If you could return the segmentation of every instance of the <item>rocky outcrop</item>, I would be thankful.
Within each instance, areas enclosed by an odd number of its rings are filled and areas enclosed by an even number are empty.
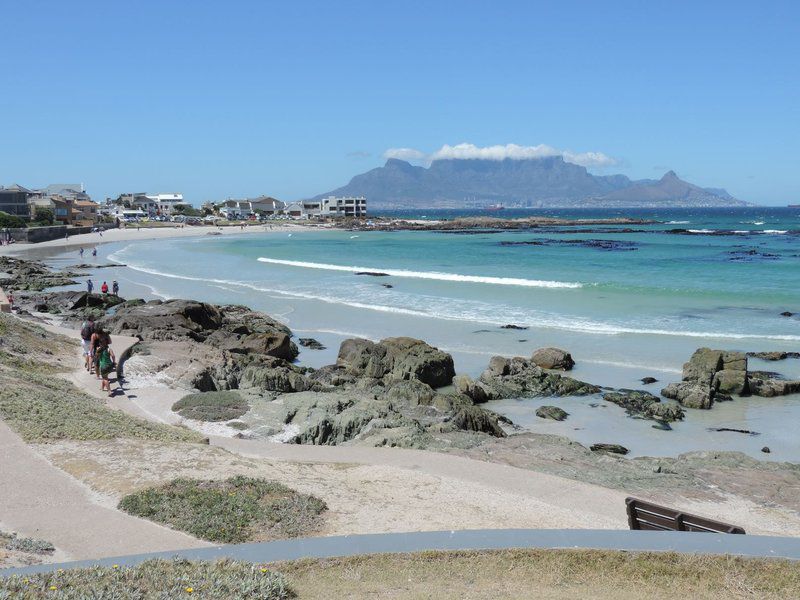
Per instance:
[[[570,371],[575,364],[570,353],[558,348],[549,347],[539,349],[534,352],[531,357],[531,361],[536,365],[544,369]]]
[[[487,385],[480,381],[475,381],[468,376],[463,374],[454,376],[452,383],[457,393],[462,394],[470,398],[476,403],[482,403],[490,400],[497,399],[496,393]]]
[[[537,417],[559,421],[564,421],[570,414],[560,408],[555,406],[545,405],[536,409],[535,413]]]
[[[629,454],[629,450],[625,447],[621,445],[617,444],[603,443],[597,443],[590,446],[590,450],[593,452],[599,452],[624,455]]]
[[[351,376],[387,381],[416,379],[435,388],[442,387],[450,384],[455,374],[453,360],[449,354],[435,348],[420,340],[405,337],[383,339],[379,344],[363,339],[349,339],[342,343],[335,365]]]
[[[69,271],[54,271],[41,262],[0,256],[0,273],[4,273],[8,276],[3,278],[3,286],[6,290],[21,291],[41,291],[47,288],[74,284],[78,283],[75,279],[83,274]]]
[[[646,391],[621,389],[613,392],[608,392],[603,395],[604,400],[618,405],[625,409],[631,415],[661,421],[670,422],[684,419],[684,410],[675,403],[661,402],[660,398]]]
[[[800,352],[782,351],[766,351],[764,352],[748,352],[746,356],[768,361],[778,361],[790,358],[800,358]]]
[[[287,328],[267,315],[239,306],[218,306],[190,300],[175,300],[161,301],[155,300],[144,304],[120,306],[118,310],[104,319],[103,323],[114,334],[133,336],[145,340],[192,341],[205,344],[234,353],[264,355],[292,361],[298,354],[297,348],[290,338],[290,333]]]
[[[600,388],[596,386],[558,374],[548,372],[535,364],[531,360],[520,357],[510,358],[495,356],[490,361],[488,368],[481,374],[479,381],[492,397],[497,398],[531,397],[542,396],[575,396],[592,394],[600,392]]]
[[[683,382],[668,384],[661,392],[663,396],[676,400],[688,408],[710,409],[715,401],[730,400],[732,395],[740,396],[753,395],[769,397],[796,393],[800,393],[800,381],[787,381],[774,374],[755,371],[748,372],[748,356],[755,356],[768,360],[781,360],[788,357],[791,353],[770,352],[745,354],[741,352],[714,350],[700,347],[683,367]]]

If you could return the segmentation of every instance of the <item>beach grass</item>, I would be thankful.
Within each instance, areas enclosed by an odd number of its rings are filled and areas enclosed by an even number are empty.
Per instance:
[[[727,556],[708,556],[671,553],[641,553],[588,550],[530,550],[436,552],[373,555],[319,560],[304,560],[271,565],[286,576],[300,598],[428,598],[461,599],[530,598],[559,599],[592,598],[638,600],[642,598],[709,599],[752,598],[771,599],[800,597],[800,563],[774,559],[749,559]]]
[[[182,398],[173,405],[172,409],[183,417],[197,420],[213,422],[226,421],[239,418],[249,411],[250,407],[247,401],[242,398],[237,391],[214,391],[190,394]]]
[[[237,476],[221,481],[210,480],[177,479],[164,485],[146,489],[126,496],[119,502],[119,508],[133,515],[164,524],[206,540],[224,543],[238,543],[248,541],[289,538],[305,535],[317,529],[322,521],[320,515],[328,508],[323,501],[313,496],[299,493],[279,483],[255,478]]]
[[[60,600],[111,599],[127,600],[157,598],[161,599],[192,598],[215,600],[243,599],[280,600],[295,597],[285,577],[262,566],[236,561],[191,561],[177,560],[150,560],[133,567],[115,566],[68,570],[58,570],[39,574],[10,576],[0,579],[0,600],[11,599],[32,600],[56,598]]]

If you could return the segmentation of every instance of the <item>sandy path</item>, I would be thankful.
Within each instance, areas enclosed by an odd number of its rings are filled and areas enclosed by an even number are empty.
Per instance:
[[[4,530],[16,531],[23,535],[51,541],[59,551],[54,560],[66,558],[95,558],[137,552],[206,546],[210,544],[150,522],[130,516],[117,510],[87,487],[52,465],[25,442],[4,423],[0,420],[0,482],[0,521]]]

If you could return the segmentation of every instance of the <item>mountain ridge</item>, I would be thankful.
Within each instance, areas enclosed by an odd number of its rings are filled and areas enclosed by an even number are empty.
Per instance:
[[[500,204],[546,208],[577,207],[680,207],[749,206],[746,202],[736,199],[722,188],[703,188],[680,179],[671,169],[658,180],[632,180],[624,175],[593,175],[584,167],[565,161],[560,155],[542,158],[493,160],[485,159],[436,159],[427,168],[394,158],[388,159],[384,165],[354,176],[347,185],[314,197],[318,199],[330,195],[348,195],[367,196],[370,206],[381,208],[467,208]]]

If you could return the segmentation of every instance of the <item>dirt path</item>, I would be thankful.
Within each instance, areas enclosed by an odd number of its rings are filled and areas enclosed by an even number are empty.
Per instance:
[[[22,535],[46,540],[54,544],[59,551],[52,559],[94,558],[118,555],[124,553],[199,547],[211,545],[189,536],[118,511],[111,504],[79,482],[52,465],[27,444],[4,423],[0,420],[0,482],[0,521],[3,530],[18,532]]]

